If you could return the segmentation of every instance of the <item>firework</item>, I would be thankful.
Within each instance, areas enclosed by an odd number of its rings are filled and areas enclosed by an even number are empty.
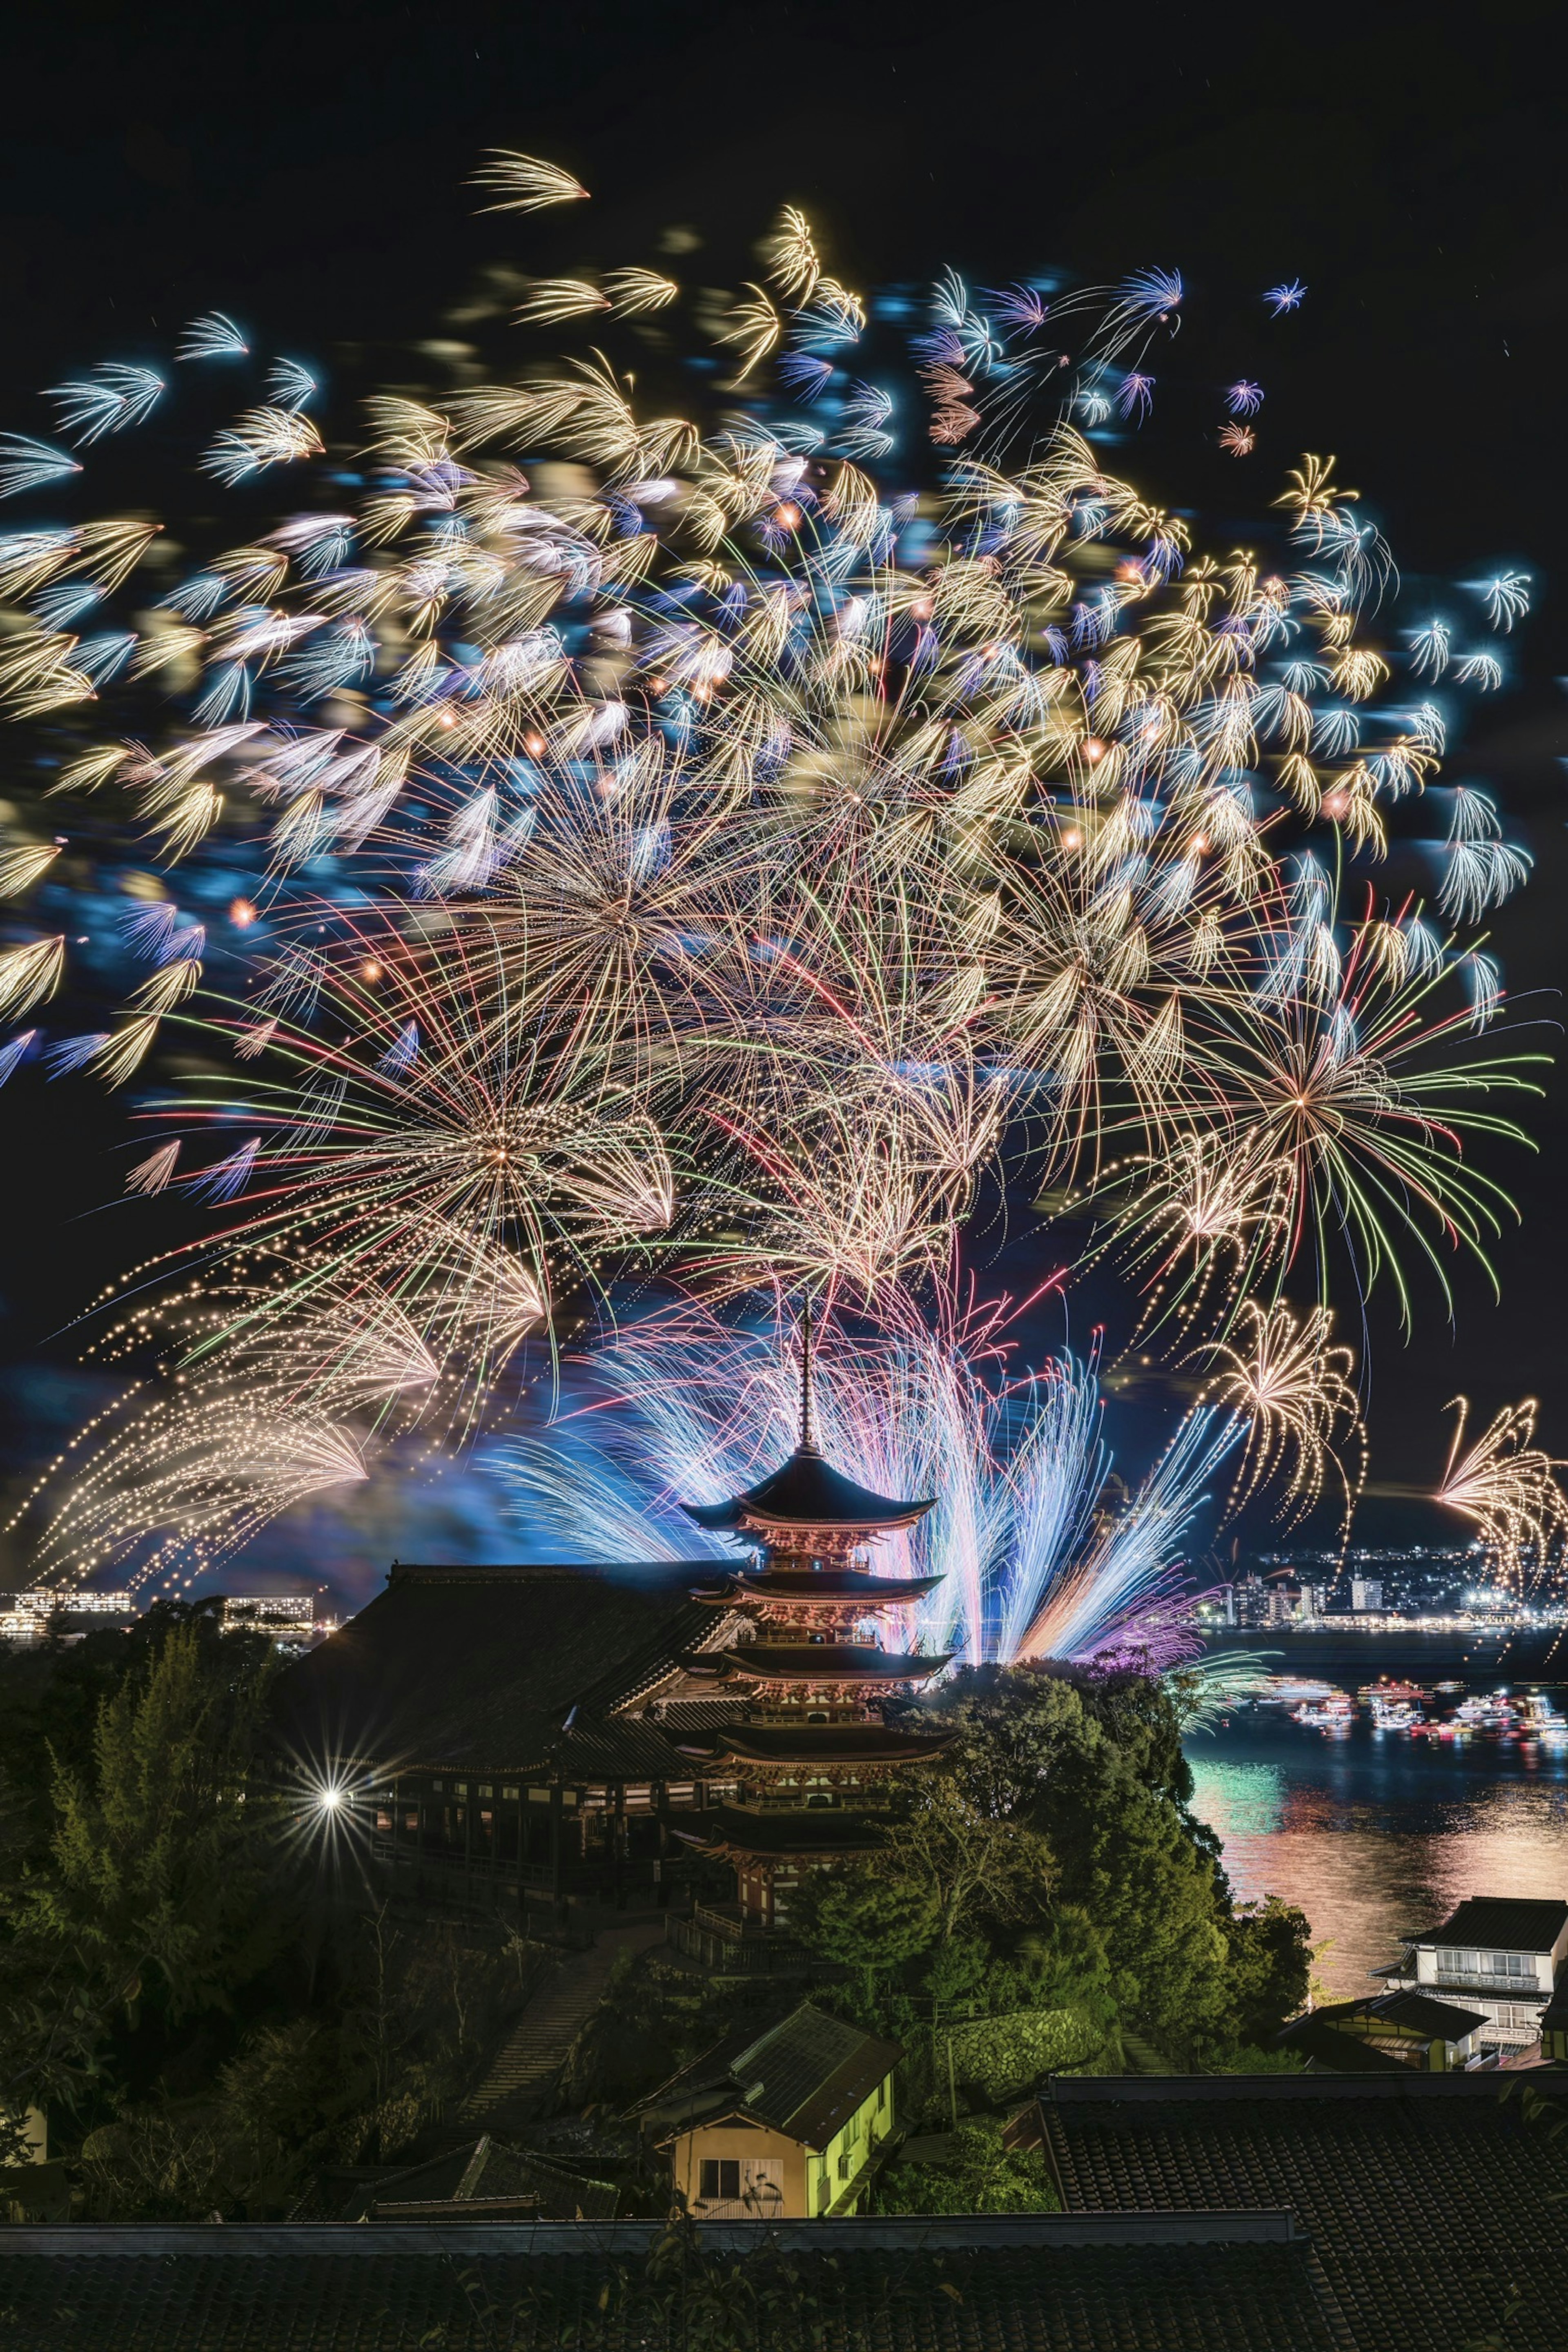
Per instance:
[[[1235,1477],[1227,1507],[1236,1510],[1263,1486],[1272,1486],[1280,1510],[1300,1518],[1333,1479],[1343,1497],[1342,1537],[1347,1530],[1366,1473],[1366,1443],[1359,1400],[1351,1379],[1355,1364],[1351,1349],[1332,1344],[1332,1311],[1319,1305],[1301,1317],[1283,1303],[1268,1309],[1248,1298],[1240,1305],[1236,1326],[1242,1346],[1220,1340],[1213,1348],[1215,1397],[1248,1421],[1245,1450]],[[1346,1444],[1356,1448],[1355,1467],[1348,1469],[1340,1449]]]
[[[1466,1447],[1468,1402],[1461,1397],[1453,1403],[1458,1418],[1442,1483],[1436,1495],[1436,1503],[1468,1519],[1480,1534],[1493,1573],[1521,1590],[1527,1581],[1539,1580],[1547,1571],[1568,1532],[1568,1503],[1554,1474],[1561,1465],[1533,1443],[1538,1408],[1533,1399],[1500,1410],[1479,1438]]]
[[[1501,981],[1463,934],[1527,871],[1483,793],[1454,793],[1435,929],[1402,889],[1384,900],[1377,876],[1436,783],[1444,724],[1423,682],[1487,691],[1502,680],[1440,614],[1402,635],[1379,623],[1399,593],[1394,560],[1331,459],[1309,457],[1252,546],[1215,559],[1184,521],[1110,471],[1097,436],[1149,415],[1185,297],[1169,268],[1074,291],[1030,282],[981,292],[949,271],[918,320],[906,360],[888,355],[905,302],[861,297],[833,276],[803,214],[788,208],[763,247],[760,278],[721,306],[637,260],[529,278],[519,331],[582,339],[512,363],[493,383],[369,399],[351,499],[321,386],[219,310],[182,336],[167,370],[104,362],[54,387],[54,441],[13,434],[0,446],[0,488],[47,500],[0,537],[0,589],[18,610],[0,656],[0,703],[20,724],[47,730],[51,820],[0,850],[0,887],[13,893],[0,1009],[36,1023],[68,978],[68,908],[83,859],[160,897],[139,907],[125,959],[139,968],[106,1025],[0,1045],[141,1097],[160,1131],[131,1171],[138,1195],[184,1189],[201,1232],[151,1276],[183,1304],[148,1320],[103,1316],[188,1381],[136,1437],[107,1436],[125,1473],[242,1390],[361,1447],[376,1414],[333,1387],[351,1296],[364,1343],[422,1369],[375,1411],[468,1439],[502,1409],[522,1342],[554,1343],[618,1278],[674,1281],[730,1380],[769,1286],[804,1282],[879,1342],[858,1420],[844,1402],[844,1456],[913,1489],[947,1487],[944,1596],[967,1654],[1080,1651],[1109,1626],[1145,1618],[1216,1464],[1242,1439],[1232,1413],[1203,1406],[1121,1517],[1093,1517],[1104,1466],[1094,1367],[1063,1356],[1026,1389],[954,1312],[959,1246],[977,1206],[1027,1183],[1040,1202],[1095,1221],[1088,1254],[1142,1291],[1141,1338],[1210,1347],[1249,1429],[1237,1496],[1282,1479],[1287,1508],[1342,1470],[1350,1368],[1327,1345],[1330,1287],[1388,1277],[1411,1307],[1405,1259],[1484,1252],[1507,1203],[1465,1154],[1519,1133],[1493,1105],[1530,1083],[1521,1059],[1478,1044]],[[57,519],[89,487],[100,440],[222,402],[192,436],[205,507],[216,486],[245,486],[252,520],[240,543],[163,565],[157,524]],[[588,192],[557,165],[502,151],[477,176],[518,233]],[[655,1384],[684,1475],[726,1414],[690,1404],[694,1366]],[[647,320],[690,358],[690,414],[642,406]],[[1529,607],[1516,570],[1468,584],[1506,635]],[[1241,455],[1263,387],[1237,376],[1222,445]],[[1283,1286],[1315,1277],[1319,1321],[1289,1318]],[[161,1087],[164,1046],[176,1033],[201,1072]],[[1284,280],[1263,299],[1293,312],[1306,289]],[[230,922],[209,938],[205,910],[227,899]]]

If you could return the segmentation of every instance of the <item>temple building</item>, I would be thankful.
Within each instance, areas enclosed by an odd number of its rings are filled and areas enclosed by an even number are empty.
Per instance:
[[[789,1892],[804,1869],[879,1843],[879,1800],[889,1775],[931,1759],[949,1745],[952,1735],[900,1728],[885,1721],[884,1707],[942,1672],[949,1656],[882,1646],[880,1620],[918,1604],[941,1579],[883,1577],[865,1564],[868,1546],[915,1523],[932,1507],[932,1499],[900,1501],[873,1493],[830,1466],[812,1440],[809,1319],[804,1329],[801,1442],[784,1466],[727,1502],[684,1507],[699,1525],[737,1536],[758,1548],[755,1566],[693,1586],[692,1600],[717,1613],[744,1612],[741,1638],[689,1660],[693,1675],[744,1699],[727,1719],[677,1739],[693,1771],[733,1792],[680,1833],[733,1863],[744,1923],[767,1929],[787,1922]]]
[[[876,1846],[889,1775],[940,1754],[950,1737],[887,1723],[883,1707],[939,1673],[947,1659],[881,1642],[884,1621],[910,1611],[941,1580],[875,1574],[868,1549],[932,1507],[877,1496],[832,1467],[812,1440],[808,1333],[803,1355],[801,1443],[783,1467],[727,1503],[689,1506],[693,1519],[752,1549],[754,1559],[588,1564],[393,1567],[384,1591],[283,1676],[279,1727],[295,1767],[342,1828],[356,1827],[379,1881],[406,1896],[447,1906],[595,1913],[664,1905],[677,1881],[710,1898],[678,1923],[682,1948],[710,1965],[734,1962],[740,1943],[774,1945],[797,1877],[816,1862]],[[738,1903],[716,1885],[711,1863],[733,1865]]]

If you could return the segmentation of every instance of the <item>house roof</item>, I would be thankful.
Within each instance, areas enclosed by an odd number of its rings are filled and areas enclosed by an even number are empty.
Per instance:
[[[1486,2013],[1461,2008],[1418,1992],[1402,1990],[1321,2006],[1290,2022],[1275,2038],[1276,2046],[1300,2048],[1314,2056],[1324,2054],[1323,2037],[1333,2032],[1341,2042],[1352,2039],[1358,2024],[1374,2029],[1382,2021],[1415,2037],[1458,2043],[1489,2021]]]
[[[681,1655],[716,1630],[712,1612],[689,1598],[695,1561],[621,1566],[394,1566],[386,1588],[327,1642],[286,1668],[279,1685],[279,1718],[284,1738],[302,1755],[396,1764],[402,1769],[525,1774],[559,1769],[567,1780],[689,1778],[690,1769],[652,1724],[616,1714],[675,1669]]]
[[[682,2110],[683,2128],[738,2113],[816,2149],[826,2146],[903,2055],[901,2044],[875,2036],[806,2002],[759,2037],[742,2028],[681,2069],[642,2105],[648,2116]]]
[[[1068,2210],[1120,2212],[1285,2204],[1312,2238],[1360,2352],[1446,2352],[1496,2329],[1515,2291],[1558,2307],[1562,2245],[1552,2194],[1568,2190],[1568,2133],[1555,2137],[1523,2118],[1517,2097],[1504,2104],[1510,2077],[1468,2073],[1432,2074],[1399,2068],[1377,2076],[1158,2077],[1054,2080],[1041,2104],[1043,2145]],[[1568,2095],[1568,2080],[1540,2071],[1527,2079],[1543,2094]]]
[[[516,2150],[499,2144],[487,2135],[423,2163],[408,2167],[326,2168],[315,2175],[288,2219],[294,2223],[395,2221],[445,2222],[477,2218],[476,2207],[505,2207],[514,2217],[528,2220],[606,2220],[614,2216],[619,2193],[612,2185],[584,2178],[531,2151]]]
[[[1416,1945],[1549,1953],[1568,1926],[1568,1901],[1495,1897],[1468,1898],[1439,1927],[1410,1939]]]
[[[691,1519],[710,1529],[757,1528],[887,1531],[909,1526],[934,1507],[934,1498],[904,1501],[884,1496],[862,1486],[834,1468],[813,1444],[802,1444],[780,1468],[729,1501],[713,1504],[682,1506]]]
[[[5,2303],[16,2352],[406,2352],[438,2342],[449,2352],[484,2352],[501,2339],[578,2345],[581,2352],[626,2352],[679,2331],[680,2284],[670,2269],[649,2277],[662,2223],[399,2227],[15,2228],[5,2231]],[[870,2342],[890,2352],[1353,2352],[1311,2245],[1279,2212],[1124,2219],[1032,2216],[702,2225],[696,2233],[699,2256],[720,2264],[770,2242],[781,2259],[780,2294],[798,2298],[820,2352],[847,2352]]]
[[[1289,2048],[1313,2065],[1325,2067],[1331,2073],[1360,2075],[1410,2072],[1410,2062],[1322,2021],[1321,2013],[1316,2012],[1293,2021],[1274,2038],[1274,2047]]]

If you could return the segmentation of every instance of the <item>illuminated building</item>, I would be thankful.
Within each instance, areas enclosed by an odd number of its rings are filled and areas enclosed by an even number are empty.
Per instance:
[[[879,1538],[908,1528],[932,1507],[932,1500],[899,1501],[864,1488],[831,1466],[812,1441],[809,1318],[804,1329],[800,1443],[784,1466],[727,1502],[686,1507],[697,1523],[755,1544],[758,1564],[693,1588],[693,1599],[715,1612],[745,1613],[742,1638],[693,1661],[693,1671],[744,1696],[744,1706],[726,1720],[679,1741],[697,1770],[731,1791],[691,1835],[734,1864],[745,1925],[769,1928],[787,1919],[789,1890],[805,1868],[879,1844],[878,1795],[888,1777],[939,1755],[952,1735],[905,1729],[887,1723],[884,1708],[942,1670],[949,1659],[882,1645],[880,1620],[916,1603],[941,1580],[882,1578],[866,1564],[866,1551]]]

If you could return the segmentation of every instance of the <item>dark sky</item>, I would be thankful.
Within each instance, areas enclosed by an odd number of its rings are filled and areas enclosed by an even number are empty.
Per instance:
[[[1183,270],[1194,324],[1238,368],[1270,367],[1268,425],[1278,467],[1302,447],[1336,451],[1409,572],[1458,576],[1508,558],[1535,575],[1539,604],[1516,656],[1519,681],[1472,730],[1451,772],[1491,781],[1537,870],[1495,929],[1511,992],[1553,1024],[1568,962],[1563,591],[1552,578],[1568,538],[1568,482],[1559,436],[1568,298],[1562,191],[1568,121],[1547,5],[1278,10],[966,5],[856,8],[841,0],[571,5],[84,7],[67,4],[10,12],[0,185],[0,424],[64,369],[216,305],[257,320],[289,350],[397,346],[433,333],[479,258],[508,250],[505,225],[475,221],[464,181],[485,145],[512,145],[567,163],[595,191],[591,232],[574,216],[574,237],[610,262],[647,249],[650,226],[690,223],[719,285],[749,274],[749,245],[781,199],[805,205],[850,283],[926,277],[949,258],[989,284],[1047,264],[1098,279],[1155,263]],[[1459,1266],[1454,1330],[1429,1287],[1412,1347],[1374,1305],[1371,1415],[1378,1476],[1428,1484],[1444,1444],[1440,1407],[1462,1385],[1482,1407],[1536,1393],[1548,1443],[1568,1454],[1568,1377],[1560,1341],[1568,1237],[1560,1210],[1564,1082],[1526,1114],[1541,1152],[1495,1157],[1524,1214],[1494,1252],[1503,1303]],[[102,1152],[112,1125],[78,1086],[55,1122],[19,1135],[5,1097],[12,1210],[0,1247],[1,1354],[26,1362],[100,1246],[77,1216],[119,1187]],[[1221,518],[1237,481],[1178,416],[1135,460],[1153,494]],[[1312,289],[1287,363],[1268,349],[1257,289],[1296,275]]]

